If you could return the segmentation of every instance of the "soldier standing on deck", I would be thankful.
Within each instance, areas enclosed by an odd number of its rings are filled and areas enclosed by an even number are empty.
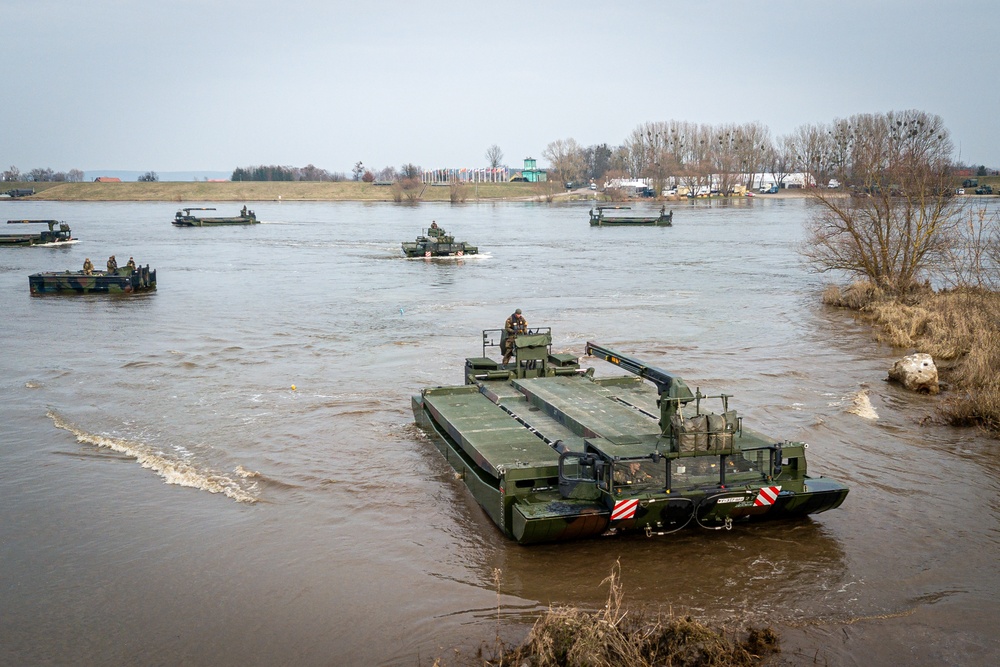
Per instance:
[[[134,273],[136,269],[136,265],[133,258],[131,257],[130,257],[126,265],[130,272]]]
[[[115,273],[118,267],[116,259],[114,255],[109,257],[107,264],[107,269],[108,273]]]
[[[522,316],[520,307],[505,321],[504,330],[501,343],[504,353],[502,364],[506,365],[513,354],[514,350],[514,341],[517,335],[527,333],[528,326],[524,317]]]

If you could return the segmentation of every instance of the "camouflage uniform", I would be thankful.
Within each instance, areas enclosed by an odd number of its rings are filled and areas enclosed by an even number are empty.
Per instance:
[[[135,272],[136,268],[136,265],[133,258],[131,257],[130,256],[129,260],[126,265],[130,272]]]
[[[107,269],[108,273],[115,273],[118,269],[116,259],[113,254],[107,261]]]
[[[507,364],[514,351],[514,342],[518,334],[526,333],[528,328],[527,322],[521,314],[521,310],[517,309],[505,322],[502,344],[504,354],[502,364]]]
[[[93,271],[93,265],[90,259],[86,258],[83,266],[83,270],[85,275],[92,275]]]

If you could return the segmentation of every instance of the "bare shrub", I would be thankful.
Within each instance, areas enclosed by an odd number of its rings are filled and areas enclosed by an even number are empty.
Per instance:
[[[463,203],[466,201],[468,194],[468,187],[466,184],[455,181],[450,183],[449,188],[450,203]]]
[[[885,290],[896,293],[908,291],[936,261],[946,255],[951,229],[958,223],[961,206],[951,192],[951,141],[940,117],[917,111],[855,115],[839,124],[836,155],[837,167],[852,188],[852,196],[845,198],[818,187],[812,190],[813,199],[819,204],[804,253],[818,271],[840,271],[872,281]]]
[[[620,578],[620,563],[616,563],[610,575],[601,583],[609,585],[608,599],[602,612],[587,612],[572,608],[551,609],[536,622],[523,645],[505,653],[499,661],[486,663],[492,665],[509,664],[516,665],[529,664],[533,667],[590,666],[598,667],[625,666],[633,667],[715,665],[722,667],[760,665],[773,654],[780,652],[779,638],[771,628],[756,629],[752,628],[739,632],[711,628],[689,617],[648,617],[644,613],[626,609]]]
[[[1000,212],[995,211],[990,215],[985,206],[978,206],[966,211],[960,224],[952,230],[945,260],[937,273],[943,284],[953,287],[970,287],[997,290],[1000,286]]]
[[[404,200],[409,203],[415,203],[419,201],[424,186],[419,179],[413,178],[406,178],[393,185],[394,201],[400,201]],[[397,191],[400,198],[396,199]],[[398,184],[398,191],[396,187]]]
[[[835,285],[829,285],[824,291],[822,298],[824,304],[847,308],[861,311],[869,309],[872,305],[885,298],[884,292],[875,284],[866,280],[857,281],[842,289]]]

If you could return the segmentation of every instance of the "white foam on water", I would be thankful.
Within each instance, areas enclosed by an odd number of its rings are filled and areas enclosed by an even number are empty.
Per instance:
[[[866,419],[877,420],[878,416],[877,412],[870,402],[869,394],[869,390],[865,388],[857,392],[854,396],[852,402],[852,406],[846,411]]]
[[[166,483],[199,489],[215,493],[220,493],[238,502],[252,504],[258,502],[258,497],[229,477],[209,470],[201,470],[188,461],[171,457],[163,451],[155,450],[147,444],[127,439],[93,434],[77,428],[50,410],[47,415],[56,427],[73,433],[79,442],[113,450],[134,458],[142,467],[152,470],[162,477]],[[252,473],[238,465],[236,474],[245,479],[257,477],[259,473]],[[185,458],[185,450],[181,449],[178,453]]]

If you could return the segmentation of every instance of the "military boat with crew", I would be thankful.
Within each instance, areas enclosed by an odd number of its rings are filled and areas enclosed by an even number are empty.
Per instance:
[[[665,206],[661,206],[658,216],[605,216],[604,211],[609,210],[631,210],[630,206],[598,206],[590,210],[590,226],[672,226],[672,219],[673,211],[666,212]]]
[[[8,220],[6,224],[46,224],[49,229],[38,232],[11,234],[0,234],[0,246],[39,246],[54,247],[76,243],[77,239],[72,237],[70,226],[66,222],[55,220],[29,220]]]
[[[513,343],[514,362],[505,364],[489,357],[486,350],[500,346],[501,330],[483,330],[483,356],[466,358],[464,385],[427,387],[411,399],[415,418],[461,477],[472,494],[505,535],[524,545],[631,532],[652,536],[666,535],[690,526],[725,530],[740,522],[804,516],[838,508],[849,493],[847,485],[833,479],[807,474],[806,443],[776,439],[745,427],[726,394],[711,396],[692,390],[681,378],[591,342],[585,352],[627,370],[632,376],[596,377],[593,368],[583,370],[575,354],[551,352],[551,329],[542,326],[517,335]]]
[[[195,211],[213,211],[217,209],[210,207],[188,207],[176,212],[175,217],[172,222],[173,225],[183,227],[192,227],[259,224],[254,212],[243,205],[239,215],[230,217],[208,217],[191,213]]]
[[[96,293],[129,294],[156,290],[156,271],[150,269],[148,264],[144,267],[136,265],[131,257],[125,267],[118,267],[116,259],[113,254],[108,260],[106,272],[95,270],[89,258],[85,260],[82,271],[46,272],[29,275],[29,288],[32,295],[39,295],[57,293]]]
[[[436,221],[432,221],[432,225],[412,242],[402,242],[402,250],[406,257],[461,257],[467,255],[473,255],[478,253],[478,248],[465,242],[456,242],[453,235],[448,234],[445,230],[437,225]]]

